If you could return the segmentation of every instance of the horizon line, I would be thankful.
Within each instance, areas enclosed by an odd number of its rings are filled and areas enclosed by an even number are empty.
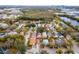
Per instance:
[[[0,5],[1,6],[79,6],[77,5]]]

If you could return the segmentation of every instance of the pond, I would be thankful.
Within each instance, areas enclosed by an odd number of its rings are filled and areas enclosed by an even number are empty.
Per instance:
[[[75,20],[69,19],[71,18],[63,17],[59,17],[66,22],[70,22],[72,26],[73,24],[74,28],[75,26],[79,26],[79,22],[78,22]]]

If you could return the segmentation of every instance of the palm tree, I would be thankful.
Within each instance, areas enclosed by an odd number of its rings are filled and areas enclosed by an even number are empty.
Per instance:
[[[53,37],[50,37],[49,40],[49,45],[47,45],[51,48],[57,47],[56,46],[55,41]]]
[[[73,44],[72,45],[72,40],[67,40],[66,44],[68,48],[69,47],[72,48]]]
[[[62,54],[63,52],[61,48],[58,48],[56,51],[57,54]]]

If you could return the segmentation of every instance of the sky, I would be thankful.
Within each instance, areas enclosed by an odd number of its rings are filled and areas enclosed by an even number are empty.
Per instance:
[[[0,0],[0,5],[21,5],[34,6],[41,6],[44,5],[42,6],[53,5],[66,5],[79,6],[79,0]]]

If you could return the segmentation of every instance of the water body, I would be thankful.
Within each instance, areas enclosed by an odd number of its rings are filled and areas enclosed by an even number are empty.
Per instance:
[[[71,18],[63,17],[59,17],[66,22],[70,22],[72,26],[73,24],[74,28],[75,26],[79,26],[79,22],[78,22],[75,20],[69,19]]]

